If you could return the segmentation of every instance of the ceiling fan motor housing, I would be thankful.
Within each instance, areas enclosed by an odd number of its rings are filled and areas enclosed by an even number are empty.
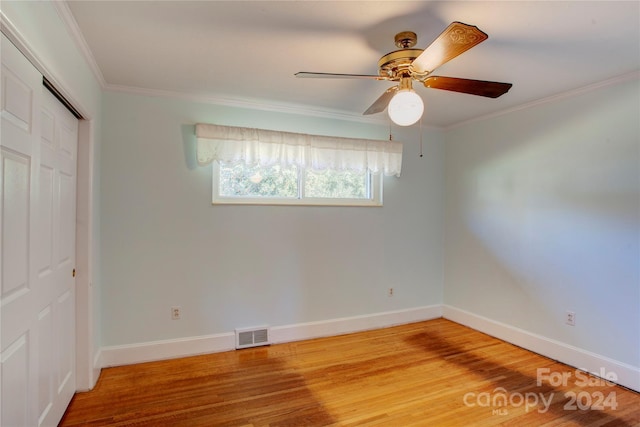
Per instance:
[[[400,50],[394,51],[385,55],[378,61],[379,75],[389,79],[389,80],[396,81],[404,77],[410,77],[412,73],[410,69],[410,66],[414,59],[418,57],[423,51],[422,49],[402,49]]]
[[[395,45],[401,49],[389,53],[385,55],[378,61],[379,73],[380,76],[392,81],[397,81],[403,78],[411,77],[417,80],[423,81],[429,73],[417,73],[411,67],[412,62],[425,51],[422,49],[412,49],[417,43],[417,36],[415,32],[409,31],[403,31],[395,35]]]

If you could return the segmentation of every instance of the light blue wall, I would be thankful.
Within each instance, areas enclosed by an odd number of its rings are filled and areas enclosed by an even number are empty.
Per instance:
[[[500,322],[635,366],[640,365],[640,83],[634,80],[454,129],[446,133],[445,303]],[[576,312],[576,326],[565,325],[564,317],[567,310]]]
[[[442,240],[443,138],[440,132],[425,130],[425,157],[419,158],[419,129],[402,129],[394,138],[405,143],[402,177],[385,177],[383,208],[272,206],[211,206],[211,166],[196,167],[194,124],[200,122],[339,136],[388,139],[388,126],[383,126],[202,104],[191,102],[105,92],[104,96],[102,178],[103,346],[230,332],[235,328],[260,325],[289,325],[442,303]],[[170,320],[170,306],[182,306],[182,321]],[[395,297],[387,297],[387,288],[395,287]]]

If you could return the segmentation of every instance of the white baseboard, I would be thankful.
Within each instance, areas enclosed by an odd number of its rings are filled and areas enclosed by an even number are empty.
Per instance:
[[[438,318],[442,317],[442,305],[437,305],[420,307],[344,318],[282,326],[271,327],[271,343],[282,343],[351,333],[388,327]]]
[[[100,366],[105,367],[118,366],[153,361],[211,353],[226,351],[231,350],[235,348],[235,333],[224,333],[219,334],[140,343],[124,345],[103,347],[101,352],[100,361]]]
[[[591,373],[601,376],[603,371],[607,373],[614,373],[617,378],[616,383],[636,391],[640,391],[640,368],[630,365],[542,336],[451,306],[443,305],[442,312],[444,318],[469,327],[539,354]]]
[[[351,333],[388,327],[443,317],[450,320],[574,367],[599,375],[603,371],[616,373],[617,383],[633,390],[640,391],[640,368],[633,366],[551,339],[447,305],[434,305],[408,309],[320,321],[270,327],[270,341],[275,344]],[[219,334],[115,346],[103,347],[96,356],[94,367],[98,369],[105,367],[125,365],[166,359],[233,350],[235,346],[235,334],[231,332]]]
[[[387,327],[442,317],[442,305],[436,305],[393,311],[314,322],[270,327],[270,341],[274,344],[343,334]],[[233,332],[219,334],[184,338],[106,347],[102,348],[95,366],[100,367],[109,367],[203,354],[233,350],[235,346],[235,336]]]

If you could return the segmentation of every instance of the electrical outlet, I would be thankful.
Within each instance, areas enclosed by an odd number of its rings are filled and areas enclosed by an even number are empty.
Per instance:
[[[172,308],[171,306],[171,319],[174,320],[180,320],[181,318],[181,307],[177,306],[173,306]]]
[[[391,297],[394,295],[394,288],[389,288],[388,292],[388,296]]]
[[[571,326],[575,326],[575,313],[576,312],[568,311],[566,313],[565,323]]]

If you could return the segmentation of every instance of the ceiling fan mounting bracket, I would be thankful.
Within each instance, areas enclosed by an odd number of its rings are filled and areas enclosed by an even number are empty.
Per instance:
[[[413,47],[417,44],[417,36],[415,32],[409,31],[404,31],[395,35],[395,44],[398,48],[403,49],[409,49]]]

